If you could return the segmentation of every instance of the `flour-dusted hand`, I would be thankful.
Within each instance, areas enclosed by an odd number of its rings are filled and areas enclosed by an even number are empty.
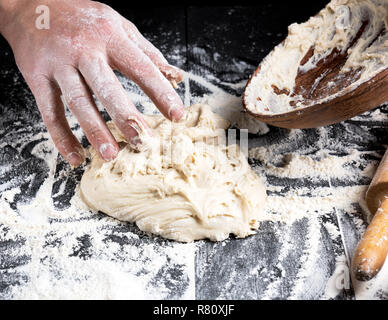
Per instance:
[[[66,119],[61,94],[69,108],[76,117],[89,141],[102,159],[108,161],[115,158],[119,150],[119,146],[107,127],[96,106],[92,95],[92,91],[104,106],[114,122],[128,140],[134,144],[140,143],[137,130],[139,126],[148,127],[144,121],[112,70],[117,70],[132,79],[148,95],[164,116],[173,121],[180,120],[184,112],[184,105],[172,86],[183,79],[183,71],[170,65],[158,50],[142,36],[134,25],[108,6],[87,0],[48,0],[42,1],[20,0],[0,0],[0,30],[12,47],[17,64],[34,95],[43,119],[56,146],[64,158],[73,166],[77,166],[83,162],[84,158],[81,145],[71,131]],[[37,27],[38,5],[45,5],[49,10],[49,25],[47,29]]]

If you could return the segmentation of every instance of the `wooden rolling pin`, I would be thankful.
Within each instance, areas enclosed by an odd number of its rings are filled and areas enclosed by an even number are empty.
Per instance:
[[[371,213],[375,213],[373,218],[357,247],[353,257],[352,266],[353,271],[357,279],[362,281],[366,281],[371,279],[379,272],[383,265],[387,256],[388,250],[388,152],[387,150],[366,193],[366,199],[367,205]]]

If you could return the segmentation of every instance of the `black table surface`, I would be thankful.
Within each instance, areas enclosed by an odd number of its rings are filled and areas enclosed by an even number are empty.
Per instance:
[[[231,239],[221,244],[208,241],[197,241],[194,246],[194,270],[188,271],[183,264],[167,263],[150,279],[150,283],[162,284],[169,290],[156,297],[166,299],[188,297],[200,299],[286,299],[290,298],[309,299],[325,298],[326,284],[335,272],[339,257],[344,257],[347,264],[365,225],[365,218],[359,204],[355,202],[351,213],[333,209],[322,214],[298,220],[291,225],[270,221],[262,223],[256,235],[245,239]],[[308,5],[299,1],[286,2],[262,1],[254,6],[199,6],[131,7],[124,3],[111,5],[124,16],[136,24],[139,29],[172,63],[193,74],[215,76],[209,80],[212,84],[237,96],[241,94],[242,88],[232,89],[223,83],[237,83],[248,79],[259,63],[287,34],[287,26],[294,22],[303,22],[322,8],[327,1],[311,1]],[[0,133],[2,146],[0,150],[0,193],[19,186],[21,191],[10,201],[10,207],[16,210],[18,203],[27,203],[34,198],[50,171],[45,162],[30,151],[42,140],[35,140],[28,143],[18,143],[20,136],[46,131],[28,88],[22,79],[13,58],[12,52],[5,40],[0,38]],[[313,157],[318,151],[325,150],[331,155],[341,157],[357,149],[361,156],[350,165],[362,171],[369,163],[377,165],[384,151],[388,135],[386,129],[388,122],[374,119],[372,111],[347,121],[326,127],[322,136],[322,129],[294,130],[292,135],[289,130],[272,127],[266,135],[250,135],[250,145],[272,147],[280,154],[302,154]],[[34,275],[25,271],[32,258],[27,254],[18,254],[18,249],[28,245],[16,226],[7,224],[0,216],[0,298],[7,299],[14,298],[14,288],[28,285]],[[372,178],[361,174],[355,178],[312,179],[308,177],[300,179],[280,177],[266,170],[260,161],[249,159],[256,172],[263,176],[268,190],[269,200],[303,190],[334,189],[346,186],[367,186]],[[138,247],[152,243],[161,248],[174,246],[173,242],[145,235],[134,225],[118,222],[107,224],[105,215],[100,214],[89,217],[105,226],[106,239],[117,245]],[[58,210],[66,208],[84,169],[69,170],[68,165],[58,156],[52,188],[53,201]],[[75,236],[79,245],[72,255],[82,261],[94,258],[90,236],[86,231],[84,235]],[[312,244],[308,241],[309,229],[314,223],[318,224],[319,240],[311,256],[305,254]],[[354,299],[354,288],[351,284],[330,298],[339,299]],[[195,96],[203,95],[209,90],[190,79],[191,93]],[[61,247],[61,239],[55,239],[55,231],[47,231],[46,246]],[[387,291],[380,290],[374,297],[387,298]],[[126,236],[132,232],[140,236],[135,242]],[[41,265],[49,255],[42,248]],[[387,116],[388,108],[381,105],[379,112]],[[284,250],[284,242],[292,243],[291,250]],[[326,224],[331,224],[338,232],[329,232]],[[59,195],[57,191],[65,183],[65,192]],[[302,271],[305,263],[309,263],[309,272]],[[184,98],[184,87],[177,90]],[[356,222],[361,218],[364,222],[361,226]],[[49,267],[55,269],[55,260]],[[187,295],[189,287],[195,288]],[[81,141],[87,146],[86,138]]]

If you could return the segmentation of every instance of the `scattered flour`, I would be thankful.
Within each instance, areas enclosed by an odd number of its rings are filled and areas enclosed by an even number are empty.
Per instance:
[[[9,257],[24,256],[27,262],[16,268],[22,279],[19,284],[10,288],[6,298],[23,299],[160,299],[176,298],[195,299],[195,259],[197,243],[184,244],[164,241],[160,243],[141,238],[134,232],[117,233],[124,238],[117,242],[110,240],[116,227],[128,228],[125,224],[90,211],[80,199],[78,186],[71,198],[69,207],[59,210],[55,206],[51,195],[54,183],[60,178],[65,179],[70,172],[68,168],[58,171],[58,153],[54,148],[47,133],[39,133],[34,136],[25,135],[26,142],[43,138],[42,142],[33,147],[32,154],[46,162],[48,174],[35,197],[26,203],[16,202],[16,208],[12,206],[17,195],[21,193],[21,181],[15,181],[13,185],[1,186],[0,209],[0,228],[2,240],[21,241],[23,245],[17,248],[5,249]],[[363,151],[353,150],[347,155],[339,157],[323,151],[313,156],[295,153],[279,154],[270,146],[250,147],[249,157],[261,162],[261,166],[252,165],[255,171],[262,176],[270,194],[266,210],[267,220],[289,225],[308,217],[307,245],[302,257],[301,266],[290,298],[296,299],[304,296],[306,281],[316,276],[310,285],[324,292],[323,298],[334,298],[342,292],[338,286],[338,278],[344,271],[349,259],[343,255],[338,256],[334,273],[329,270],[324,274],[315,275],[315,265],[319,259],[318,248],[321,224],[319,218],[334,211],[354,212],[354,206],[361,200],[368,185],[337,186],[333,190],[331,182],[334,178],[350,178],[361,175],[348,165],[359,161]],[[248,118],[241,105],[241,98],[222,89],[207,78],[188,73],[182,87],[185,104],[206,103],[213,107],[213,111],[230,120],[239,128],[249,128],[251,133],[267,134],[270,130],[266,125]],[[134,103],[147,115],[159,112],[145,95],[127,79],[119,75],[120,80]],[[306,185],[288,190],[269,181],[270,176],[297,179],[305,178],[325,180],[329,183],[315,190]],[[166,266],[174,266],[188,278],[183,281],[186,285],[176,297],[172,288],[182,284],[182,278],[177,279],[171,274],[162,272]],[[342,232],[336,223],[328,221],[323,224],[332,238],[342,238]],[[270,284],[263,297],[269,299],[275,295],[281,284],[279,279]],[[208,94],[197,96],[191,93],[189,84],[193,82],[207,90]],[[372,161],[360,173],[367,178],[372,178],[377,163]],[[230,84],[223,82],[222,86],[241,91],[245,83]],[[293,249],[285,239],[280,258],[285,257],[288,252]],[[361,233],[365,225],[361,218],[352,217]],[[377,110],[372,113],[374,119],[386,120],[386,115]],[[67,188],[64,181],[53,196],[61,196]],[[76,125],[76,119],[67,112],[71,128]],[[363,297],[363,291],[374,294],[375,290],[362,288],[357,297]],[[283,158],[283,166],[275,166],[273,159]],[[82,131],[78,128],[74,131],[78,138],[82,138]],[[258,270],[254,268],[249,273],[259,275]],[[298,130],[293,130],[289,135],[298,134]],[[229,286],[233,286],[231,274]],[[379,278],[387,277],[382,273]]]

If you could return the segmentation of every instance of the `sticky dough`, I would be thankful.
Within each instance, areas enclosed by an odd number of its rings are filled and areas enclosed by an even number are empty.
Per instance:
[[[122,221],[135,222],[141,230],[162,236],[166,238],[184,242],[208,238],[214,241],[220,241],[232,234],[243,237],[254,234],[259,225],[266,197],[265,189],[260,179],[251,169],[245,157],[240,151],[236,144],[225,146],[225,129],[229,126],[228,122],[212,112],[209,106],[195,105],[187,109],[185,120],[174,124],[160,116],[147,116],[146,121],[151,129],[152,137],[142,132],[143,148],[137,152],[127,144],[125,139],[111,121],[109,127],[116,139],[123,146],[117,158],[110,162],[103,162],[92,149],[92,162],[81,179],[81,194],[84,201],[92,208],[103,212]]]

